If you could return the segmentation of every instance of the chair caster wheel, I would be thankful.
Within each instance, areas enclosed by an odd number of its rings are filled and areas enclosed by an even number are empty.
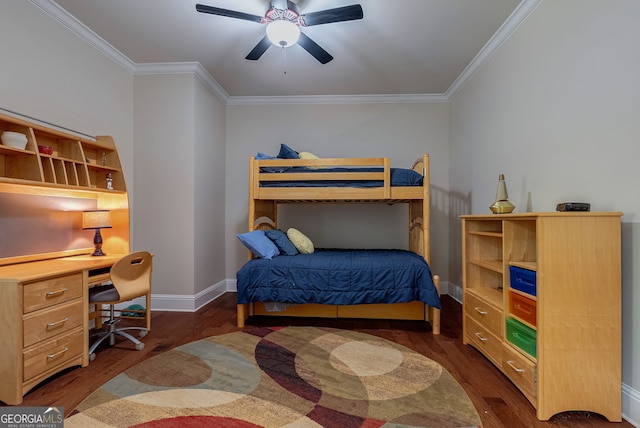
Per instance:
[[[143,343],[136,344],[136,350],[143,350],[144,348],[144,343]]]
[[[141,330],[139,334],[139,337],[142,338],[146,336],[148,332],[147,330]]]
[[[95,353],[91,353],[90,355],[89,353],[89,361],[94,361],[96,357],[96,354]]]

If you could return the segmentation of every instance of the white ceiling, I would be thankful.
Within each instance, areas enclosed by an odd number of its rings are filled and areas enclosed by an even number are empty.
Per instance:
[[[66,20],[82,28],[77,20],[135,64],[196,62],[201,64],[223,90],[232,97],[343,95],[393,95],[446,94],[480,54],[503,32],[517,25],[518,12],[528,0],[498,0],[298,0],[302,14],[358,3],[362,5],[364,16],[362,20],[334,23],[303,28],[303,32],[331,54],[335,59],[324,66],[298,45],[287,48],[284,56],[281,48],[272,47],[256,62],[244,58],[264,35],[265,26],[254,22],[195,12],[196,3],[263,16],[269,0],[54,0],[38,0],[34,3],[49,3],[53,7],[59,6],[72,16]]]

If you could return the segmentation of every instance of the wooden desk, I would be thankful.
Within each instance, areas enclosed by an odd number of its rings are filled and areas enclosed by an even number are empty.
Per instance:
[[[110,254],[102,257],[82,255],[0,266],[0,360],[0,400],[11,405],[20,404],[24,395],[41,381],[66,368],[79,365],[83,367],[88,366],[88,288],[109,279],[108,269],[124,254]]]

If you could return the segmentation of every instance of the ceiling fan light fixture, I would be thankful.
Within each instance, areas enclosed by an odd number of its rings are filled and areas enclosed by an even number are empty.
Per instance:
[[[268,38],[275,46],[282,47],[289,47],[294,45],[297,43],[300,36],[300,28],[294,22],[283,19],[279,19],[268,23],[266,29],[266,34]]]

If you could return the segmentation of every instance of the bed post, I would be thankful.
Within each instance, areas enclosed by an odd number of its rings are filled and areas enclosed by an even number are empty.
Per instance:
[[[423,154],[423,198],[422,202],[423,234],[423,256],[428,263],[431,264],[430,239],[430,159],[428,154]]]
[[[238,328],[242,328],[245,326],[245,322],[248,317],[249,313],[248,314],[249,305],[247,304],[237,304],[237,324]]]
[[[415,171],[420,173],[423,177],[422,194],[420,198],[413,199],[409,201],[409,238],[410,250],[422,256],[429,264],[431,263],[430,238],[430,186],[429,155],[425,154],[415,162],[412,168]]]
[[[440,335],[440,319],[441,311],[440,309],[429,306],[427,310],[428,312],[428,319],[432,326],[432,331],[434,335]],[[440,295],[440,277],[437,275],[433,275],[433,281],[437,291],[438,295]]]
[[[423,198],[422,202],[423,234],[423,244],[424,258],[431,265],[430,236],[430,161],[429,154],[423,154]],[[439,335],[440,331],[441,323],[440,319],[441,315],[441,310],[433,307],[428,307],[428,316],[429,320],[432,325],[432,330],[434,335]],[[440,275],[433,275],[433,281],[439,297],[441,290],[440,285]]]
[[[254,169],[254,165],[255,161],[254,157],[250,157],[249,162],[249,194],[248,221],[248,231],[253,231],[255,225],[256,215],[255,211],[256,211],[255,203],[254,190],[255,174],[257,173]]]

